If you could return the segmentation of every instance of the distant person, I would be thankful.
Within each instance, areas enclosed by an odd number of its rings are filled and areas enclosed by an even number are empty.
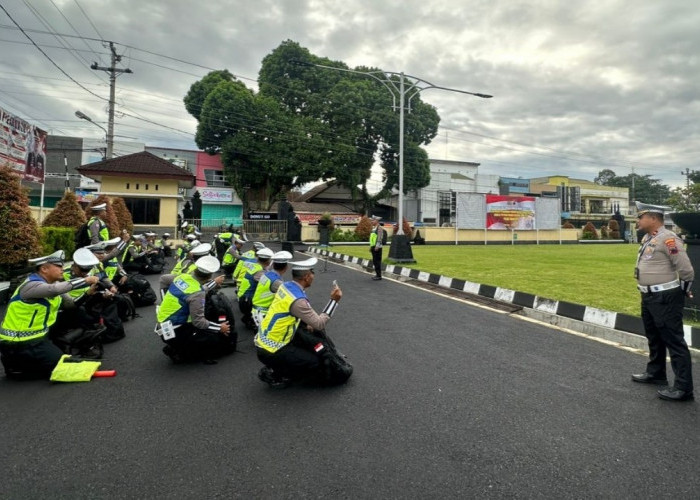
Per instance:
[[[667,385],[666,366],[667,350],[670,355],[671,364],[675,377],[673,386],[658,391],[658,395],[661,399],[675,401],[693,400],[692,364],[690,353],[684,337],[683,321],[683,312],[686,295],[692,297],[691,288],[694,272],[682,241],[676,234],[664,227],[664,211],[662,207],[636,202],[638,214],[638,228],[646,233],[641,243],[636,264],[635,273],[641,295],[642,320],[649,346],[649,361],[644,373],[632,375],[632,380],[639,383]]]
[[[87,224],[87,229],[91,244],[97,243],[100,241],[105,241],[109,240],[109,231],[104,220],[106,216],[106,203],[91,206],[91,217]]]
[[[382,271],[381,267],[383,248],[382,243],[384,240],[384,235],[385,229],[380,224],[381,217],[377,216],[372,216],[371,221],[373,228],[371,233],[369,242],[375,274],[372,278],[374,280],[382,280]]]

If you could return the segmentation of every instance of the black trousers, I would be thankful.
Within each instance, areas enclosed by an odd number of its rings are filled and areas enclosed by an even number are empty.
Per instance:
[[[666,374],[666,360],[667,350],[670,355],[672,368],[675,376],[674,388],[684,391],[693,391],[692,368],[691,358],[687,344],[684,338],[683,324],[682,320],[685,297],[684,291],[679,287],[674,289],[655,293],[642,294],[642,319],[649,345],[650,359],[647,366],[647,373],[657,378],[664,378]]]
[[[244,297],[239,297],[238,301],[239,305],[239,309],[242,315],[241,322],[248,327],[253,328],[256,326],[252,316],[252,307],[253,309],[252,301],[252,297],[242,296]]]
[[[382,269],[381,271],[382,258],[383,248],[375,249],[373,251],[372,247],[370,250],[372,254],[372,260],[375,272],[377,277],[381,277]]]
[[[322,357],[314,351],[313,347],[322,339],[311,333],[302,325],[297,330],[291,342],[274,353],[270,353],[263,349],[257,348],[258,359],[265,365],[272,369],[280,375],[295,380],[322,380],[323,376],[322,368]]]
[[[196,329],[190,322],[182,325],[175,330],[175,338],[164,341],[169,345],[176,350],[179,355],[188,360],[204,360],[218,358],[233,353],[236,348],[236,343],[231,341],[230,338],[222,333]]]
[[[49,378],[53,370],[63,354],[63,352],[46,337],[39,340],[15,343],[5,342],[0,342],[0,359],[4,367],[7,376],[13,378],[31,379],[34,378]]]

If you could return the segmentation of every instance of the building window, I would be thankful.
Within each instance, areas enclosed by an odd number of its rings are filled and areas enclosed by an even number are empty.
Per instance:
[[[129,211],[132,215],[133,224],[159,224],[160,216],[160,199],[144,198],[125,198],[124,201]]]
[[[126,183],[126,189],[128,190],[130,187],[130,183]]]
[[[226,187],[225,177],[222,170],[205,169],[204,172],[205,180],[208,187]]]
[[[149,189],[149,185],[147,184],[145,184],[145,190],[148,190]]]
[[[158,191],[158,186],[156,183],[155,188],[155,190]]]
[[[139,185],[140,184],[136,183],[135,188],[137,191],[139,189]]]

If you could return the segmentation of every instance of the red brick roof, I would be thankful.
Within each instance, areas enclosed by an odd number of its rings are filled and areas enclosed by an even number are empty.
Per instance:
[[[146,151],[105,160],[81,166],[75,169],[81,174],[99,181],[102,176],[125,176],[137,178],[147,178],[176,179],[187,185],[181,187],[190,187],[194,185],[195,177],[191,172]]]

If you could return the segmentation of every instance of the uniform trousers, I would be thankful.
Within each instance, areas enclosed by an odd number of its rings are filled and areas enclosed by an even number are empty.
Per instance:
[[[274,353],[269,352],[261,348],[257,348],[258,359],[265,365],[281,376],[290,378],[294,380],[305,379],[321,379],[323,374],[321,370],[322,362],[322,356],[316,353],[313,348],[322,339],[300,326],[297,330],[291,342]]]
[[[235,336],[230,337],[218,332],[197,329],[190,323],[186,323],[175,329],[175,338],[164,341],[175,350],[180,357],[187,360],[202,360],[213,359],[233,353],[236,349]]]
[[[649,347],[650,359],[647,366],[646,372],[655,378],[666,378],[666,360],[667,350],[670,355],[672,368],[675,376],[674,388],[682,391],[689,392],[693,391],[692,368],[691,358],[687,344],[684,338],[683,323],[683,310],[685,302],[685,294],[679,286],[670,290],[648,293],[642,293],[642,318]]]
[[[370,250],[372,254],[372,259],[375,272],[377,277],[381,277],[382,269],[381,271],[382,258],[383,248],[376,249],[372,250],[372,247]]]
[[[63,354],[63,352],[46,337],[36,340],[21,342],[0,342],[0,359],[4,367],[7,376],[13,378],[49,378],[53,370]]]

